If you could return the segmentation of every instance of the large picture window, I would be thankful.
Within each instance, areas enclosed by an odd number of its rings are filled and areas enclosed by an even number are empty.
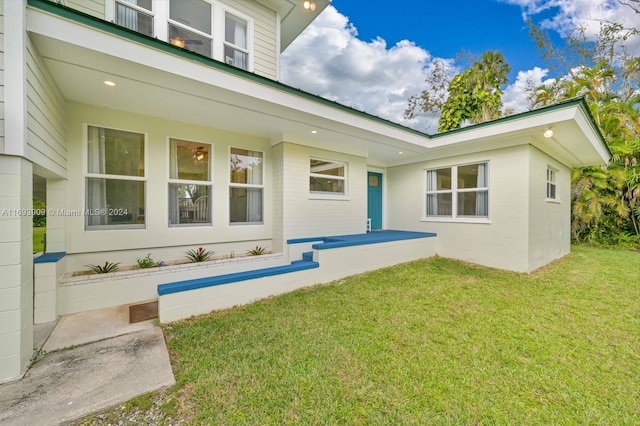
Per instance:
[[[229,211],[230,223],[235,224],[258,224],[263,223],[263,198],[264,194],[263,173],[263,152],[235,148],[230,148],[230,176],[229,199]]]
[[[479,163],[449,167],[431,170],[427,170],[426,213],[426,217],[479,217],[484,218],[488,217],[488,162]]]
[[[212,185],[211,178],[212,150],[210,144],[176,139],[169,139],[169,157],[170,161],[169,170],[168,198],[169,202],[169,226],[194,225],[212,225]]]
[[[310,166],[309,189],[311,194],[320,195],[345,195],[346,171],[346,164],[342,163],[311,158],[310,161]]]
[[[87,229],[139,228],[145,228],[145,200],[146,176],[145,135],[140,133],[89,126],[87,130],[87,169],[85,177],[85,213]]]

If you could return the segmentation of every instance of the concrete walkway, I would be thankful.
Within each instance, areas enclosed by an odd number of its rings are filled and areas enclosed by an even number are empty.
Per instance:
[[[70,315],[61,318],[42,346],[45,355],[35,362],[22,380],[0,385],[0,425],[57,425],[119,404],[139,395],[174,385],[175,383],[162,331],[152,320],[133,324],[128,324],[128,307],[124,306]]]

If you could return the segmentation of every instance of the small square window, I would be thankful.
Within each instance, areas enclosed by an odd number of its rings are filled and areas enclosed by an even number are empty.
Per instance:
[[[342,163],[311,158],[310,161],[310,168],[309,189],[311,194],[338,195],[345,195],[346,173],[346,164]]]

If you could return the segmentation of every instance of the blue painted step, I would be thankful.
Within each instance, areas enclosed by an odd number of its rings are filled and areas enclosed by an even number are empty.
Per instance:
[[[158,294],[163,295],[202,288],[265,277],[316,268],[320,265],[316,262],[303,260],[294,262],[289,265],[279,266],[242,272],[195,279],[163,284],[158,285]]]

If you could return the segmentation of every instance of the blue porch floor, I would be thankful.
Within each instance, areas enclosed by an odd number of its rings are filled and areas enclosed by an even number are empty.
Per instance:
[[[310,242],[323,241],[313,245],[312,248],[320,250],[361,245],[382,243],[402,240],[435,237],[436,233],[431,233],[407,231],[387,230],[383,231],[376,231],[363,234],[356,234],[324,237],[308,238],[304,238],[287,240],[287,244],[294,244]]]

